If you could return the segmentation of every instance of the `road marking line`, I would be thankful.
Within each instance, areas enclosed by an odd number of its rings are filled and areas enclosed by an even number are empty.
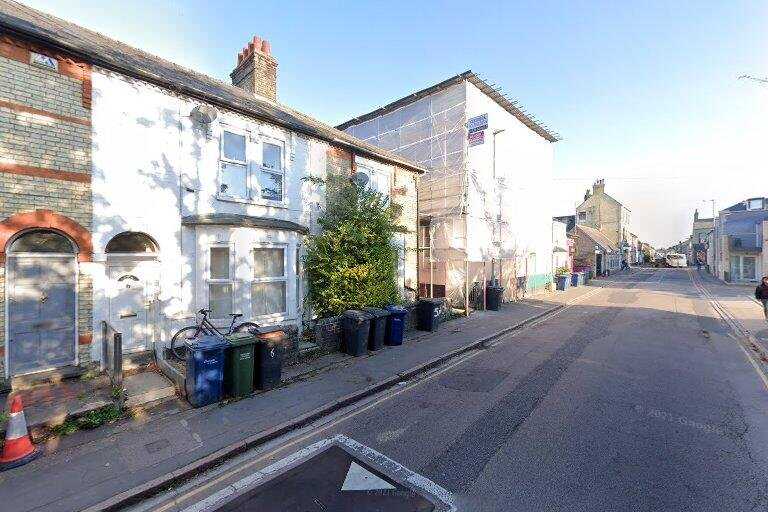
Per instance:
[[[393,485],[358,464],[354,461],[352,461],[340,491],[368,491],[373,490],[396,489]]]
[[[699,278],[694,278],[693,274],[689,271],[689,276],[694,287],[703,298],[707,300],[712,308],[721,318],[724,322],[731,330],[734,335],[730,335],[736,342],[760,378],[767,391],[768,391],[768,377],[762,367],[758,364],[754,355],[748,351],[744,345],[744,341],[737,336],[743,338],[752,343],[756,343],[750,339],[748,330],[742,326],[738,319],[734,317],[704,285]]]
[[[768,377],[765,373],[757,364],[754,359],[744,347],[742,343],[737,343],[740,348],[753,367],[760,377],[765,387],[766,391],[768,391]]]
[[[459,357],[450,363],[433,371],[428,371],[411,383],[397,389],[384,391],[385,395],[376,398],[366,403],[358,404],[359,409],[353,409],[339,417],[320,418],[315,422],[316,428],[265,453],[256,458],[235,467],[213,479],[177,497],[158,508],[153,508],[153,512],[162,512],[174,505],[180,505],[182,500],[190,499],[194,496],[231,477],[239,472],[243,471],[284,450],[317,435],[326,430],[363,413],[378,405],[418,386],[478,356],[487,350],[478,350]],[[497,342],[488,348],[492,348],[500,344],[506,338],[512,338],[534,326],[555,317],[572,306],[580,303],[582,299],[600,293],[607,288],[599,287],[567,303],[561,308],[517,330],[501,336]],[[299,431],[311,428],[313,424],[310,424]]]

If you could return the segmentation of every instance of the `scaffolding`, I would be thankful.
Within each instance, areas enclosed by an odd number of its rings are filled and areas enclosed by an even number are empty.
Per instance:
[[[512,251],[500,258],[499,249],[505,242],[507,219],[502,218],[499,206],[505,189],[503,179],[494,185],[494,190],[485,190],[473,169],[468,169],[467,88],[464,80],[429,90],[427,94],[416,94],[382,109],[379,115],[373,113],[355,125],[355,120],[348,122],[345,131],[367,142],[394,152],[430,169],[419,181],[419,243],[418,250],[420,297],[445,297],[453,307],[468,315],[471,309],[483,309],[485,305],[485,287],[490,280],[505,287],[504,300],[509,301],[519,298],[526,285],[518,276],[521,266],[520,257]],[[484,206],[472,212],[471,222],[484,224],[483,229],[492,230],[496,249],[479,251],[468,246],[469,214],[470,193],[474,204],[479,199]]]

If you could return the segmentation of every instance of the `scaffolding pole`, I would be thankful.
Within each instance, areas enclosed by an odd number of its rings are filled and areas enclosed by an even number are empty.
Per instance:
[[[470,313],[469,310],[469,260],[465,259],[465,299],[465,316],[468,317]]]

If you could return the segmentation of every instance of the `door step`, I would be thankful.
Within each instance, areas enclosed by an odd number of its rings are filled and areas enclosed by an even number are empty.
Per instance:
[[[311,342],[300,341],[298,346],[299,356],[302,357],[306,357],[314,355],[321,351],[320,347],[316,344]]]
[[[151,403],[157,403],[160,401],[171,398],[175,398],[176,392],[174,385],[161,374],[153,371],[146,371],[137,374],[126,376],[123,381],[123,387],[126,391],[126,407],[133,408],[139,407]]]
[[[36,386],[43,385],[57,384],[67,379],[77,379],[84,375],[89,370],[80,366],[66,366],[61,368],[30,374],[12,377],[11,380],[11,388],[14,390],[22,390],[31,388]]]
[[[123,371],[129,371],[144,367],[153,362],[153,355],[152,350],[144,350],[137,352],[123,353]]]

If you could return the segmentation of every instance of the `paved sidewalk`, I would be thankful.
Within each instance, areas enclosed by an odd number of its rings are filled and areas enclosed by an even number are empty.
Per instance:
[[[754,297],[754,292],[756,285],[734,285],[725,283],[702,271],[699,275],[702,282],[710,292],[717,300],[743,328],[749,334],[753,335],[765,349],[768,349],[768,323],[765,318],[762,306]]]
[[[402,347],[389,347],[365,357],[349,358],[336,354],[287,369],[286,374],[290,384],[275,390],[230,403],[189,410],[171,409],[151,417],[124,422],[92,431],[80,432],[47,445],[45,457],[20,468],[0,473],[0,492],[4,509],[18,511],[43,510],[47,512],[81,510],[156,479],[155,483],[175,474],[179,475],[184,467],[201,459],[212,460],[236,446],[243,448],[268,433],[276,433],[299,418],[346,404],[351,396],[382,386],[388,386],[426,364],[437,363],[448,354],[476,345],[480,340],[506,332],[518,325],[547,313],[598,288],[586,286],[546,295],[504,306],[500,312],[477,312],[469,318],[458,319],[442,325],[437,333],[412,332]]]

